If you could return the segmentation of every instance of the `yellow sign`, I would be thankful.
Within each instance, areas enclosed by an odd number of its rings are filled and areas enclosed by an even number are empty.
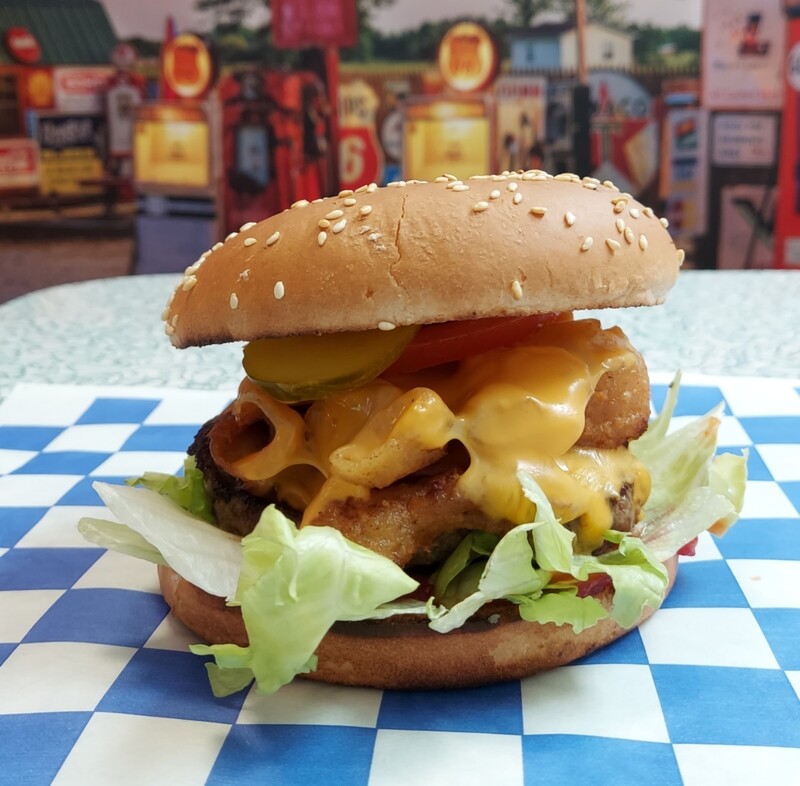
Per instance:
[[[192,189],[202,189],[210,187],[210,137],[209,126],[205,114],[197,109],[167,106],[148,106],[137,117],[134,130],[134,176],[138,186],[174,186]]]
[[[482,90],[489,86],[496,76],[499,68],[499,57],[497,45],[489,32],[481,25],[471,22],[460,22],[449,29],[440,42],[437,59],[442,78],[450,88],[459,92],[473,92]]]
[[[180,34],[166,44],[164,48],[162,66],[164,79],[169,87],[179,98],[199,98],[207,92],[213,80],[213,63],[208,47],[199,37],[191,34]]]
[[[431,181],[444,172],[452,173],[460,178],[468,178],[471,174],[491,172],[490,125],[483,102],[438,101],[432,103],[408,107],[404,128],[404,177]]]

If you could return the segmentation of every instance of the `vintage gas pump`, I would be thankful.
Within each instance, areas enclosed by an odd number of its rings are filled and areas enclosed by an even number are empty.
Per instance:
[[[328,149],[325,127],[325,106],[320,102],[315,75],[305,72],[288,73],[247,69],[228,76],[220,83],[219,92],[222,108],[223,194],[225,231],[233,231],[246,222],[260,219],[278,212],[300,198],[313,199],[322,195],[322,180],[324,162]]]
[[[136,231],[135,271],[139,273],[182,271],[221,237],[221,215],[218,189],[220,153],[220,110],[216,92],[211,89],[215,75],[213,59],[203,41],[194,35],[181,34],[165,44],[162,60],[163,76],[174,98],[143,104],[136,109],[133,145],[134,181],[138,204]]]

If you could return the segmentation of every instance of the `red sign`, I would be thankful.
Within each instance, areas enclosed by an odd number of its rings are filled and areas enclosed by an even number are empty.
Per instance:
[[[38,144],[33,140],[27,139],[10,139],[0,140],[0,191],[22,189],[33,189],[39,186],[39,151]]]
[[[784,80],[785,93],[781,133],[781,147],[779,159],[778,188],[781,196],[777,201],[775,226],[775,258],[777,267],[800,269],[800,139],[797,134],[800,127],[800,18],[791,17],[787,23],[787,41]]]
[[[41,48],[39,42],[28,29],[20,26],[16,26],[7,29],[4,36],[4,41],[6,49],[11,57],[19,63],[28,64],[33,64],[38,63],[41,57]]]
[[[383,163],[374,129],[367,127],[353,127],[340,129],[340,185],[344,188],[354,190],[362,185],[381,180],[382,167]]]
[[[348,47],[356,45],[358,29],[355,0],[273,0],[271,7],[272,11],[272,28],[273,42],[276,47],[290,49],[310,47]]]

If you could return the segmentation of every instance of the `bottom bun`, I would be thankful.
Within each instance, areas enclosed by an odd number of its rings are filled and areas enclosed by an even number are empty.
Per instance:
[[[541,624],[522,620],[515,605],[497,602],[486,607],[459,629],[443,634],[430,630],[427,618],[417,615],[405,615],[382,620],[335,623],[317,648],[318,664],[316,671],[301,676],[305,678],[344,685],[393,689],[447,688],[469,687],[523,678],[540,671],[567,664],[629,633],[608,617],[577,635],[569,625]],[[200,637],[213,644],[230,643],[246,646],[248,641],[239,607],[228,607],[222,598],[212,596],[183,579],[167,566],[158,566],[158,574],[162,593],[175,616]],[[668,593],[673,585],[678,566],[677,556],[664,563],[669,573]],[[596,597],[606,606],[610,605],[612,592],[610,588]],[[653,614],[654,610],[647,606],[637,625]]]

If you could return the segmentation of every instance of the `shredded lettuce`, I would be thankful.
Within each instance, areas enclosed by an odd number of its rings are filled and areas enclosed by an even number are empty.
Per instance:
[[[251,645],[195,645],[191,651],[215,658],[207,666],[215,695],[225,695],[246,688],[254,678],[260,692],[271,692],[316,666],[315,650],[335,621],[382,618],[399,613],[427,614],[431,629],[444,633],[458,628],[485,604],[501,598],[516,604],[523,620],[572,626],[577,633],[609,616],[625,628],[636,624],[645,607],[659,607],[669,578],[661,563],[707,528],[720,535],[735,520],[742,506],[746,477],[746,456],[714,456],[719,418],[717,410],[671,433],[669,427],[679,388],[676,377],[661,413],[629,448],[650,471],[653,489],[635,536],[610,530],[604,538],[616,547],[600,555],[575,554],[574,535],[556,517],[544,493],[523,466],[517,474],[525,495],[536,506],[534,520],[513,528],[502,537],[481,532],[470,533],[441,567],[435,580],[435,595],[426,602],[405,598],[418,584],[391,561],[349,541],[336,530],[322,525],[298,528],[273,507],[267,508],[253,532],[241,540],[212,526],[211,504],[203,486],[202,475],[189,459],[182,479],[150,472],[130,482],[142,488],[93,484],[106,505],[122,523],[82,518],[78,528],[90,541],[170,567],[193,584],[240,607]],[[581,597],[578,584],[597,574],[608,575],[614,590],[611,609],[592,596]]]
[[[299,529],[271,505],[265,510],[253,532],[242,539],[242,568],[234,602],[240,604],[249,639],[249,647],[232,645],[192,646],[193,653],[214,655],[215,663],[207,665],[214,695],[223,695],[242,688],[254,677],[260,692],[271,693],[314,666],[314,652],[325,634],[337,620],[360,620],[370,616],[385,603],[413,591],[419,585],[390,560],[347,540],[339,531],[329,527],[310,526]]]
[[[499,599],[511,600],[520,606],[520,614],[526,620],[571,625],[578,633],[609,614],[597,600],[577,597],[577,585],[573,582],[550,584],[553,574],[570,576],[576,581],[584,581],[593,573],[608,573],[614,586],[614,604],[610,614],[623,627],[633,627],[647,605],[657,608],[663,598],[668,580],[666,569],[638,539],[626,534],[616,533],[609,536],[618,544],[618,549],[598,557],[573,553],[574,534],[561,525],[541,488],[524,469],[517,473],[525,495],[536,507],[534,521],[514,528],[501,538],[488,560],[475,592],[449,609],[434,608],[430,628],[443,633],[458,628],[488,601]]]

